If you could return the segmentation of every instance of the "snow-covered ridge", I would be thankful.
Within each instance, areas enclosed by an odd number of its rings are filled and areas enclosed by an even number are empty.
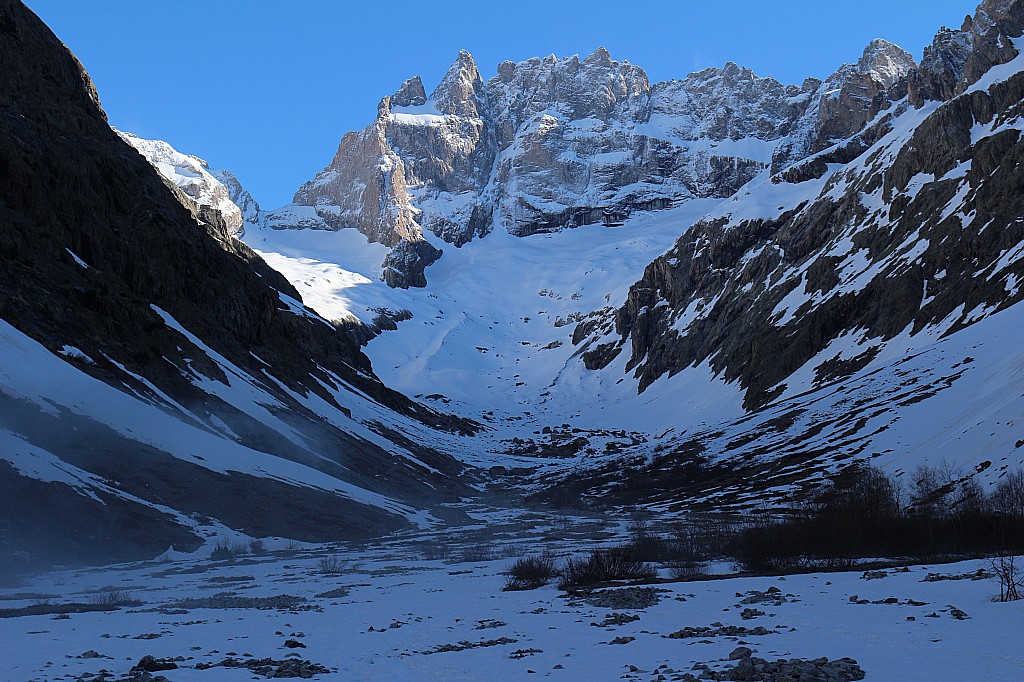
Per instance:
[[[876,39],[856,63],[845,65],[824,82],[810,78],[801,85],[784,85],[731,63],[653,86],[641,67],[615,59],[602,47],[582,60],[579,56],[534,58],[519,63],[501,62],[496,76],[484,82],[471,55],[463,51],[429,97],[418,77],[407,80],[394,95],[381,99],[376,120],[362,132],[346,134],[331,164],[297,191],[292,205],[270,212],[264,224],[275,229],[358,229],[372,241],[394,247],[402,242],[403,277],[386,276],[394,286],[422,286],[427,261],[416,261],[413,251],[435,262],[440,250],[426,245],[425,233],[458,247],[498,229],[520,237],[592,224],[618,225],[635,211],[659,210],[699,198],[728,198],[770,164],[776,172],[852,134],[906,93],[908,74],[917,66],[909,55],[890,43]]]
[[[165,141],[143,139],[131,133],[115,129],[118,135],[147,159],[161,174],[165,179],[178,187],[189,197],[197,203],[219,211],[224,218],[230,233],[242,232],[246,223],[255,223],[258,218],[259,208],[230,172],[211,169],[206,161],[196,156],[181,153]]]

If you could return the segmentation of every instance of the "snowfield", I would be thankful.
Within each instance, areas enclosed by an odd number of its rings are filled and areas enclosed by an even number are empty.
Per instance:
[[[0,594],[0,654],[6,680],[148,679],[127,674],[145,656],[175,660],[176,669],[154,672],[176,682],[260,679],[257,669],[218,666],[228,658],[237,663],[270,658],[273,672],[290,658],[322,665],[314,680],[519,680],[529,673],[565,680],[678,680],[702,663],[719,672],[737,664],[724,659],[742,645],[764,660],[853,657],[871,680],[1016,680],[1024,664],[1020,641],[1024,602],[994,603],[997,583],[984,575],[985,561],[892,568],[886,570],[757,577],[719,577],[695,582],[661,582],[641,591],[614,587],[570,596],[550,585],[533,591],[503,592],[503,572],[515,556],[544,548],[561,556],[621,533],[623,523],[606,518],[559,517],[527,512],[486,512],[471,509],[470,524],[440,536],[424,531],[365,546],[292,546],[270,541],[265,552],[228,561],[170,555],[166,560],[48,574]],[[98,602],[113,589],[142,603],[107,612],[14,616],[10,609],[73,602]],[[338,576],[321,574],[321,561],[340,563]]]

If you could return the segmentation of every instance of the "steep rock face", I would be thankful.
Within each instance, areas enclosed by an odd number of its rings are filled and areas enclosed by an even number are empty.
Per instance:
[[[296,222],[293,206],[267,214],[266,225],[273,229],[313,228],[334,230],[350,227],[358,229],[371,241],[398,248],[400,253],[383,266],[390,285],[397,287],[421,286],[423,269],[440,256],[440,252],[424,240],[408,191],[406,162],[388,142],[389,130],[392,126],[391,98],[386,97],[380,102],[377,120],[363,131],[346,133],[330,166],[298,190],[293,200],[294,207],[310,207],[312,213],[303,213],[301,222]],[[419,101],[423,85],[415,79],[406,83],[396,95],[399,101]],[[422,259],[415,263],[408,261],[407,254],[420,254]],[[448,163],[456,163],[455,154],[444,154]],[[439,131],[442,140],[447,131]]]
[[[772,161],[773,173],[781,172],[789,165],[827,148],[858,133],[883,110],[907,95],[908,78],[917,66],[911,55],[892,43],[877,38],[870,43],[857,63],[844,65],[822,82],[810,81],[804,84],[805,92],[814,88],[809,98],[809,105],[787,141],[779,147]]]
[[[1024,75],[1017,66],[988,88],[966,91],[941,106],[931,102],[919,110],[899,106],[860,135],[868,139],[852,145],[847,167],[776,183],[764,182],[738,197],[736,209],[729,205],[690,228],[670,251],[649,266],[616,316],[616,334],[600,336],[581,329],[578,339],[589,338],[584,357],[592,368],[606,366],[622,349],[629,352],[628,368],[636,372],[642,389],[660,377],[703,362],[745,388],[747,409],[759,408],[786,391],[786,379],[798,371],[809,372],[818,386],[863,368],[894,337],[936,328],[947,334],[1021,301],[1024,261],[1021,257],[1022,230],[1021,109],[1024,98]],[[840,144],[805,162],[824,157],[834,162]],[[780,208],[751,212],[743,202]]]
[[[943,101],[962,93],[992,67],[1010,61],[1018,52],[1011,39],[1020,37],[1024,31],[1024,4],[1018,0],[985,0],[978,8],[974,16],[967,16],[960,30],[943,29],[936,36],[932,44],[926,47],[920,68],[911,75],[909,86],[910,100],[918,107],[928,100]]]
[[[373,241],[393,246],[403,239],[415,238],[421,235],[414,219],[412,208],[407,198],[404,163],[387,143],[385,130],[386,120],[380,117],[363,132],[350,132],[345,135],[331,164],[311,181],[300,187],[293,200],[294,205],[313,207],[322,224],[321,229],[357,228]],[[278,228],[272,216],[270,225]],[[382,104],[382,111],[386,110],[386,99]]]
[[[618,224],[635,211],[658,210],[693,198],[730,196],[771,164],[775,172],[856,133],[907,91],[907,73],[916,66],[908,54],[888,42],[873,41],[857,64],[845,65],[823,82],[810,79],[801,86],[786,86],[731,63],[677,80],[652,85],[641,67],[613,59],[603,47],[585,59],[548,57],[499,64],[497,76],[484,83],[470,54],[462,52],[429,98],[418,78],[410,79],[392,96],[381,100],[376,121],[364,131],[345,136],[332,164],[296,194],[294,205],[314,208],[316,217],[294,206],[282,208],[269,223],[273,227],[356,227],[372,241],[394,246],[403,240],[409,243],[396,258],[417,274],[409,278],[384,276],[399,287],[419,282],[426,260],[412,268],[409,254],[420,253],[431,263],[439,253],[420,242],[423,229],[458,247],[497,228],[521,237],[595,223]]]
[[[520,236],[598,222],[618,223],[635,210],[653,210],[693,196],[728,196],[764,168],[777,141],[806,107],[806,101],[790,101],[801,92],[732,65],[706,71],[688,79],[653,87],[640,67],[612,60],[603,47],[585,59],[550,57],[500,65],[496,77],[484,83],[471,56],[463,51],[429,98],[418,78],[408,80],[395,95],[381,100],[377,120],[363,132],[346,134],[332,163],[296,194],[293,205],[270,214],[268,227],[357,228],[371,240],[392,246],[408,242],[392,260],[408,264],[401,270],[419,272],[439,255],[421,239],[423,229],[458,247],[498,226]],[[400,287],[421,279],[386,276]],[[418,253],[426,259],[413,268],[407,256]],[[718,107],[718,100],[729,94],[731,106]]]
[[[0,375],[0,437],[13,441],[1,470],[7,506],[32,497],[32,506],[3,509],[5,550],[31,540],[34,530],[49,528],[49,557],[73,558],[76,526],[52,529],[48,508],[93,514],[92,554],[110,550],[134,556],[181,541],[182,546],[199,542],[178,512],[206,516],[252,533],[326,538],[365,535],[405,525],[406,521],[382,505],[386,495],[425,502],[444,498],[461,485],[453,478],[462,468],[448,457],[408,441],[393,447],[352,414],[357,406],[375,419],[459,429],[472,426],[427,410],[383,386],[345,328],[336,329],[302,306],[295,288],[232,235],[235,223],[214,207],[189,199],[110,129],[85,70],[36,17],[16,0],[0,2],[0,162],[0,337],[9,366]],[[82,485],[71,486],[19,474],[18,457],[80,469]],[[107,395],[96,401],[73,398],[79,385]],[[134,413],[148,414],[146,422],[123,424]],[[104,404],[122,406],[106,414]]]

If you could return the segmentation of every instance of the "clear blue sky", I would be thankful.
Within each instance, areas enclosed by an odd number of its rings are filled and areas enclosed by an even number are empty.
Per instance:
[[[843,62],[855,61],[871,38],[885,37],[918,57],[941,25],[959,27],[965,15],[974,12],[976,0],[861,0],[857,2],[740,0],[733,2],[586,0],[487,2],[446,1],[252,0],[25,0],[82,61],[93,78],[112,124],[144,137],[165,139],[182,151],[206,158],[212,165],[233,171],[266,209],[287,203],[298,186],[328,164],[344,132],[365,127],[375,116],[377,102],[412,75],[420,74],[429,93],[462,48],[472,52],[485,78],[494,75],[498,62],[547,55],[586,55],[603,44],[613,56],[644,67],[652,81],[684,76],[692,71],[733,61],[790,84],[809,76],[825,77]]]

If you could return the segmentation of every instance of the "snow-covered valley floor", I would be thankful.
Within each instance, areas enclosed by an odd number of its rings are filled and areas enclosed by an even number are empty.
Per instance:
[[[551,585],[532,591],[503,592],[504,572],[514,557],[546,549],[560,556],[583,551],[621,535],[625,523],[603,517],[580,518],[508,511],[473,515],[488,520],[441,535],[423,531],[362,546],[269,546],[265,553],[221,561],[192,557],[49,574],[0,592],[0,678],[5,680],[166,679],[173,681],[262,679],[259,667],[223,667],[219,662],[300,659],[323,667],[305,666],[318,680],[526,680],[530,674],[567,680],[670,680],[702,675],[697,663],[722,672],[737,664],[724,659],[742,645],[764,660],[853,657],[871,680],[1018,680],[1024,665],[1020,636],[1024,628],[1024,602],[995,603],[996,580],[964,577],[988,565],[982,560],[884,570],[759,577],[738,577],[654,584],[653,604],[607,596],[629,588],[610,588],[587,597],[570,596]],[[68,602],[96,603],[104,590],[118,590],[143,604],[105,612],[11,616],[10,609]],[[176,660],[177,668],[132,678],[128,671],[146,656]],[[339,574],[324,575],[321,564],[337,558]],[[712,630],[684,637],[686,627]],[[279,663],[264,663],[263,673],[277,671]],[[960,579],[924,580],[931,573]],[[713,567],[727,573],[729,564]]]

